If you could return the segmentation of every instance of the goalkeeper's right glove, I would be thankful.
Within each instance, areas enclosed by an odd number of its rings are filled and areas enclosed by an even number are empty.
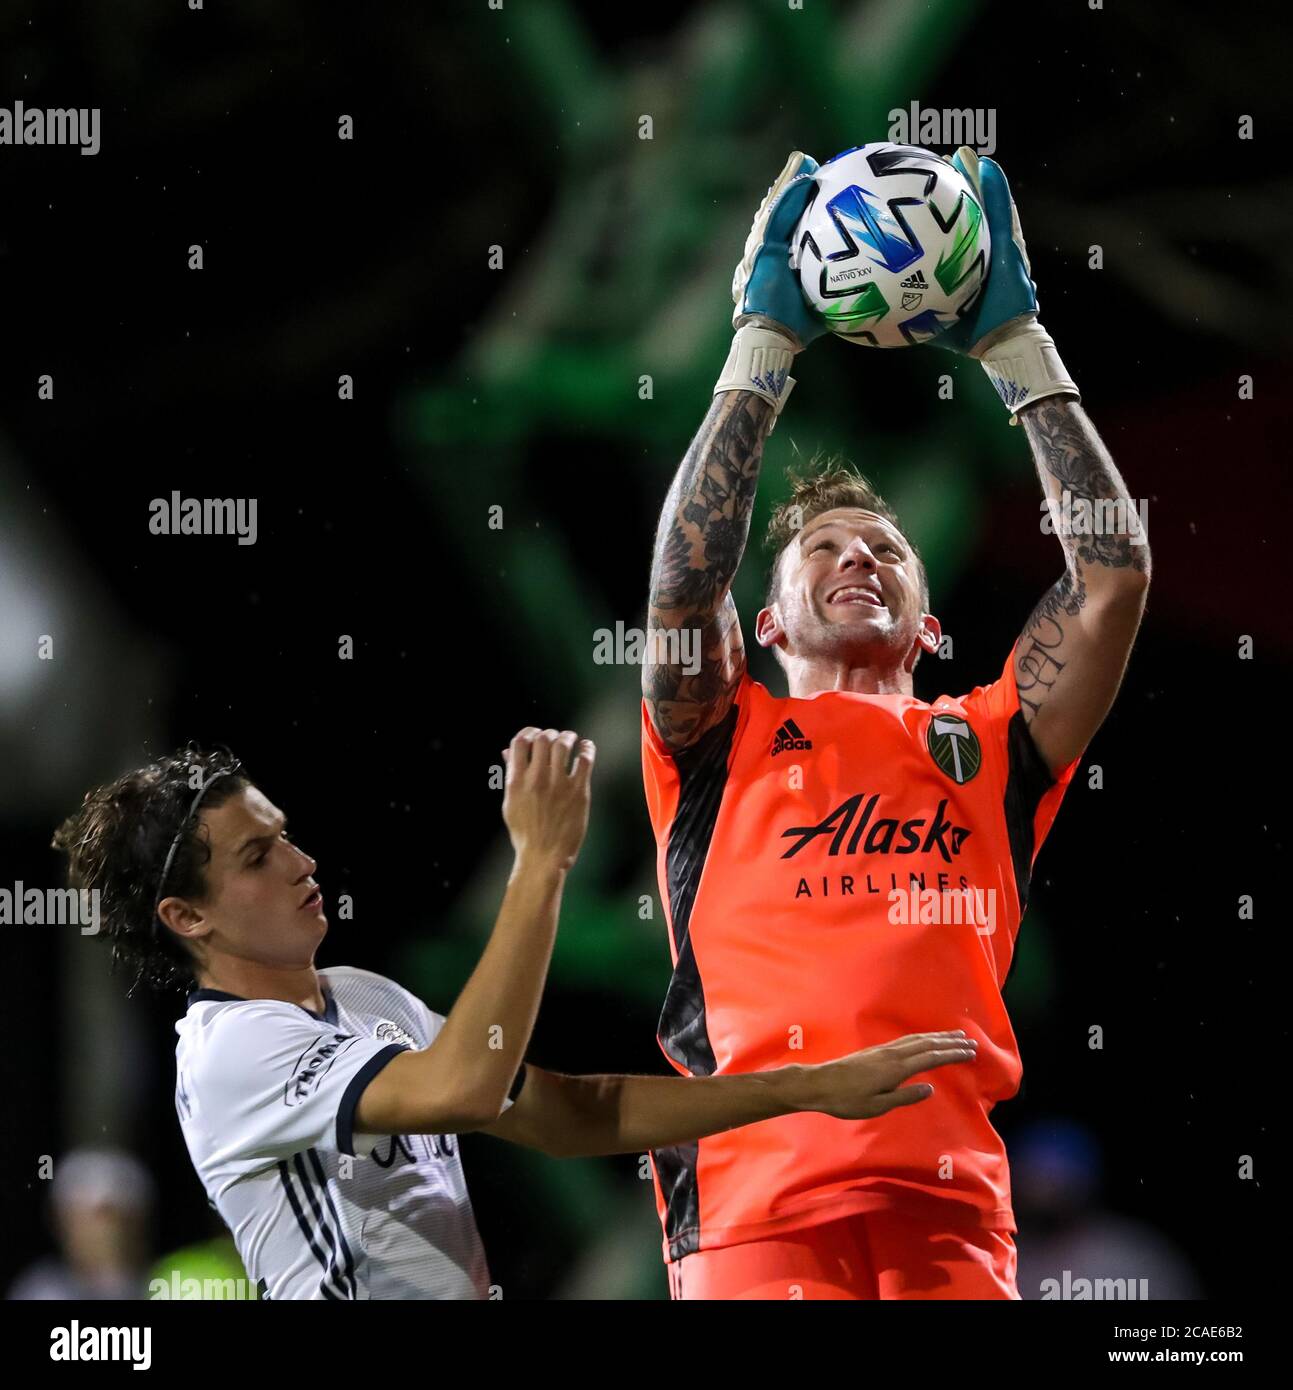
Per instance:
[[[737,331],[714,394],[730,390],[749,390],[772,402],[778,416],[795,383],[788,373],[794,354],[828,331],[802,295],[797,272],[790,267],[791,237],[817,186],[813,176],[819,167],[815,160],[795,150],[765,196],[755,216],[741,259],[732,278],[733,324]]]

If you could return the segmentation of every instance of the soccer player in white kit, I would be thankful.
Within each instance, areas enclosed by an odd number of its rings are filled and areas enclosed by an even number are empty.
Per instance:
[[[795,1111],[816,1110],[847,1119],[875,1117],[929,1097],[933,1086],[901,1084],[922,1071],[974,1059],[974,1043],[960,1032],[916,1034],[823,1064],[726,1077],[564,1076],[524,1063],[556,934],[562,887],[587,831],[594,747],[571,732],[526,728],[508,748],[503,813],[516,858],[491,939],[447,1018],[392,980],[352,966],[316,968],[314,958],[328,927],[314,861],[287,837],[286,819],[228,752],[188,748],[90,792],[52,842],[68,855],[72,886],[100,892],[101,920],[115,957],[157,988],[194,984],[178,1023],[176,1108],[192,1161],[213,1206],[230,1228],[246,1268],[264,1299],[485,1299],[492,1290],[455,1136],[476,1129],[562,1157],[644,1151]],[[416,901],[418,865],[403,866]]]

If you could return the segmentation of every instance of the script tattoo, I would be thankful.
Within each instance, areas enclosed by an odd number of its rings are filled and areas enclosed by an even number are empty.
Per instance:
[[[737,612],[729,591],[747,540],[764,441],[774,416],[772,404],[751,392],[735,391],[716,395],[703,424],[685,455],[662,511],[652,565],[647,623],[649,636],[659,629],[700,627],[700,670],[693,675],[668,662],[649,662],[643,669],[643,692],[654,724],[664,742],[675,749],[688,745],[727,710],[744,669],[744,652]]]
[[[1030,724],[1056,684],[1072,654],[1065,650],[1066,635],[1087,604],[1089,588],[1111,580],[1110,571],[1130,568],[1149,575],[1149,552],[1144,536],[1131,543],[1140,521],[1121,477],[1087,417],[1075,401],[1059,397],[1049,397],[1019,412],[1046,496],[1057,502],[1066,491],[1073,506],[1086,505],[1090,515],[1111,516],[1110,504],[1121,503],[1122,526],[1111,526],[1101,534],[1057,532],[1065,551],[1066,572],[1041,599],[1026,622],[1016,651],[1015,676],[1025,720]]]
[[[1062,645],[1064,637],[1063,616],[1076,617],[1085,603],[1086,593],[1082,579],[1067,572],[1038,603],[1025,625],[1016,656],[1016,683],[1026,723],[1030,723],[1066,664],[1054,654]]]

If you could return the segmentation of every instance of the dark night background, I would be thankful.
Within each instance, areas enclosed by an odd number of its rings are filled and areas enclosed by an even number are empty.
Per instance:
[[[638,763],[636,671],[592,663],[594,629],[641,622],[654,520],[727,349],[730,279],[754,208],[793,147],[818,157],[885,135],[889,107],[992,107],[1049,329],[1134,496],[1148,497],[1155,584],[1124,686],[1043,846],[1007,994],[1027,1071],[1021,1095],[993,1115],[1007,1140],[1061,1120],[1082,1124],[1104,1156],[1097,1206],[1163,1233],[1207,1296],[1258,1294],[1273,1277],[1284,1100],[1272,1083],[1289,1034],[1282,977],[1282,701],[1293,653],[1286,603],[1291,331],[1285,49],[1265,7],[1228,6],[1186,19],[1165,0],[1093,12],[1083,4],[685,4],[315,7],[246,0],[193,13],[176,3],[6,5],[0,12],[0,105],[101,107],[101,152],[0,146],[0,375],[1,885],[58,883],[49,835],[86,789],[190,738],[229,743],[292,820],[328,894],[354,894],[355,920],[333,922],[319,961],[388,972],[446,1013],[482,946],[509,864],[490,766],[523,723],[576,727],[599,741],[590,845],[576,870],[531,1059],[561,1071],[668,1071],[653,1036],[669,970],[664,919],[638,920],[638,895],[657,893]],[[1025,446],[973,365],[932,349],[876,354],[825,340],[796,363],[799,386],[766,456],[760,509],[736,595],[749,636],[762,576],[757,540],[793,445],[842,447],[911,520],[956,659],[921,663],[915,693],[928,699],[994,679],[1033,602],[1061,571],[1059,545],[1037,530],[1039,490]],[[215,1234],[173,1111],[175,998],[123,999],[100,946],[68,929],[4,927],[0,1001],[9,1031],[0,1173],[0,1286],[51,1247],[38,1156],[109,1141],[143,1158],[155,1181],[154,1256]],[[651,1192],[631,1158],[561,1163],[469,1136],[465,1165],[493,1276],[511,1298],[666,1296]],[[259,540],[149,535],[147,503],[171,493],[258,499]],[[1020,1211],[1019,1249],[1047,1224]],[[956,400],[936,400],[936,376],[955,374]],[[42,633],[55,635],[55,661],[34,659]],[[639,374],[655,375],[655,401],[638,400]],[[337,660],[338,635],[354,636],[355,660]]]

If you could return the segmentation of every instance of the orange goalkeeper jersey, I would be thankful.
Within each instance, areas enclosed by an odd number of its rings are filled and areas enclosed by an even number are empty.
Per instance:
[[[1052,779],[1022,719],[1013,672],[1013,649],[998,680],[960,697],[941,696],[931,704],[906,696],[825,692],[809,699],[777,698],[746,674],[727,718],[688,750],[671,755],[642,707],[643,770],[674,968],[657,1032],[661,1048],[678,1071],[695,1076],[748,1073],[795,1063],[817,1063],[909,1033],[962,1028],[979,1040],[977,1060],[926,1073],[936,1092],[925,1102],[867,1121],[845,1121],[817,1113],[791,1114],[652,1153],[666,1260],[860,1212],[889,1208],[945,1212],[993,1229],[1014,1230],[1006,1152],[988,1117],[995,1103],[1016,1093],[1023,1070],[1001,995],[1036,856],[1080,759]]]

